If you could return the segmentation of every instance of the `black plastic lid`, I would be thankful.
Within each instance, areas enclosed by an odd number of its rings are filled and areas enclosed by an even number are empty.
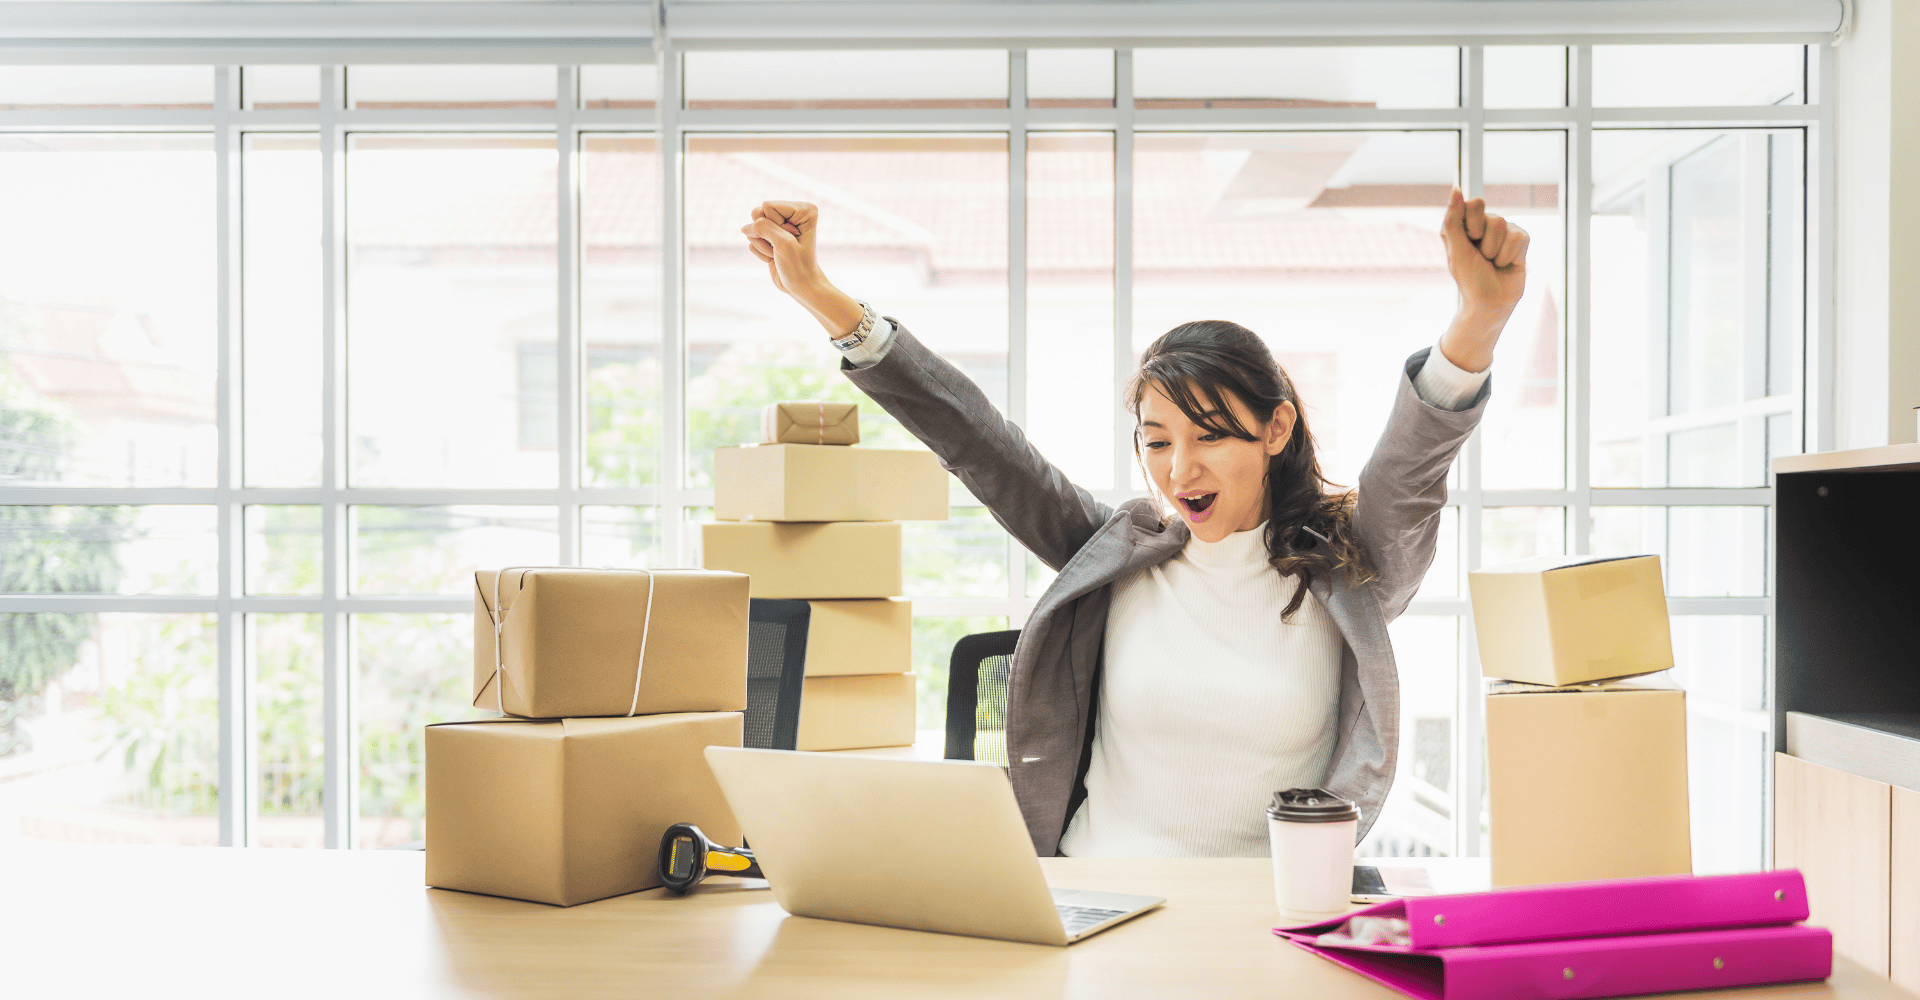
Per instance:
[[[1323,789],[1297,789],[1275,792],[1267,812],[1268,818],[1289,822],[1314,823],[1332,823],[1358,819],[1360,814],[1355,803],[1338,797]]]

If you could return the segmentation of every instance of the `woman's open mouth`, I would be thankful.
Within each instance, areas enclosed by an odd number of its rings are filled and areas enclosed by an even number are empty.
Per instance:
[[[1212,507],[1219,494],[1215,492],[1194,492],[1180,494],[1176,499],[1184,509],[1187,519],[1194,523],[1202,523],[1210,518]]]

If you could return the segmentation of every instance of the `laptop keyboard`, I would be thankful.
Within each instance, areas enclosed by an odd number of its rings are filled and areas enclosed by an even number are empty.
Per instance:
[[[1069,936],[1073,936],[1114,917],[1122,915],[1127,910],[1057,905],[1056,909],[1061,917],[1066,932]]]

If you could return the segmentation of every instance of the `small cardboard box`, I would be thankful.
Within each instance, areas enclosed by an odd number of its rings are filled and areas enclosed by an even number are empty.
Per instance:
[[[496,570],[475,573],[473,705],[518,716],[545,719],[709,711],[741,711],[746,707],[748,579],[736,573],[701,570],[595,570],[580,568],[515,568],[498,581],[498,598],[504,617],[501,661],[496,665],[495,630]]]
[[[1685,692],[1651,679],[1568,688],[1497,682],[1491,685],[1486,706],[1492,885],[1503,886],[1691,873]]]
[[[702,523],[703,566],[749,576],[751,597],[807,600],[893,597],[902,594],[901,529],[897,522],[781,523],[758,521],[722,521]]]
[[[657,849],[664,831],[674,823],[692,822],[720,843],[738,843],[739,827],[703,756],[707,745],[741,746],[743,725],[739,712],[538,721],[501,719],[433,725],[426,728],[426,883],[432,886],[567,906],[658,886]]]
[[[806,676],[896,674],[912,670],[912,603],[904,598],[858,600],[809,600],[811,608],[806,656]]]
[[[1672,668],[1674,662],[1659,557],[1549,556],[1470,572],[1471,600],[1484,676],[1545,685],[1566,685],[1649,673]]]
[[[776,444],[717,448],[714,457],[715,517],[724,520],[759,520],[781,522],[923,520],[948,520],[948,475],[931,452],[893,449],[836,447],[805,444]]]
[[[762,411],[762,443],[771,444],[787,443],[841,446],[857,444],[860,439],[858,404],[817,401],[789,401],[768,404]]]
[[[807,677],[804,682],[796,750],[819,751],[912,745],[915,738],[915,685],[913,673],[880,675]]]

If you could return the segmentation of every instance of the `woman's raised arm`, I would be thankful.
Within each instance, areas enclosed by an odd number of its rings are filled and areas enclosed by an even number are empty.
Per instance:
[[[1016,539],[1056,571],[1063,566],[1112,514],[1112,509],[1072,483],[1027,440],[1020,429],[995,409],[976,383],[902,329],[897,328],[880,361],[845,371],[849,378],[935,453]],[[773,285],[793,298],[818,320],[831,340],[841,340],[862,324],[863,306],[829,282],[817,262],[814,247],[820,213],[809,203],[770,201],[753,210],[752,221],[741,229],[755,255],[768,265]]]

